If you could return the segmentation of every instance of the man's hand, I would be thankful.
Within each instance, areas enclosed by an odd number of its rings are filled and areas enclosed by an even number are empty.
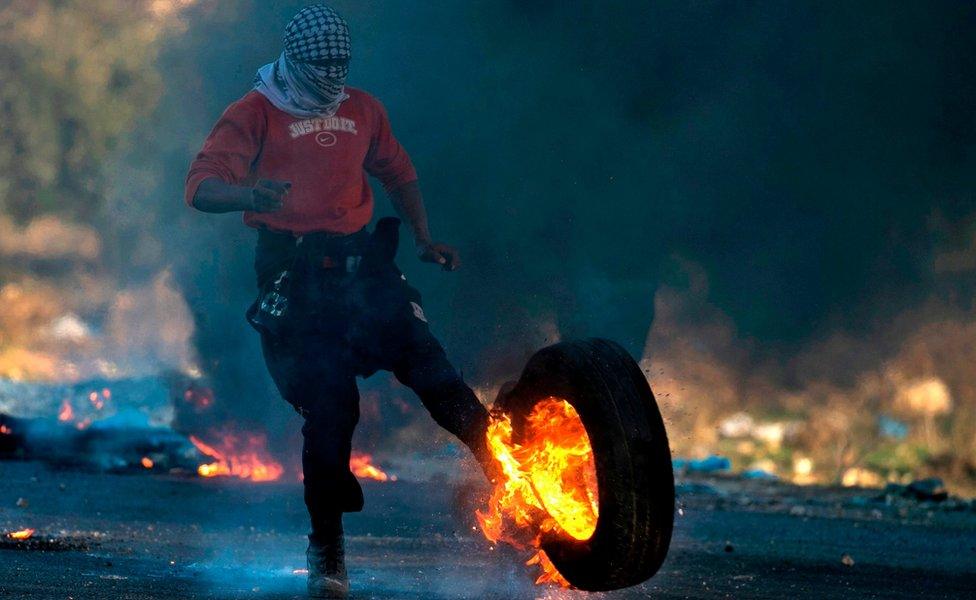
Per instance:
[[[440,264],[445,271],[454,271],[461,267],[461,262],[458,250],[446,244],[430,242],[431,243],[419,243],[417,246],[418,255],[421,261]]]
[[[418,255],[421,261],[440,264],[445,271],[456,271],[461,265],[459,252],[454,248],[446,244],[433,242],[428,227],[426,211],[417,181],[412,181],[395,189],[390,192],[392,202],[399,216],[408,223],[413,231]]]
[[[250,206],[249,210],[260,213],[273,212],[282,208],[286,197],[291,187],[291,183],[265,179],[260,179],[251,190]]]
[[[272,212],[281,209],[287,194],[291,187],[291,183],[264,179],[260,180],[252,187],[228,184],[215,177],[211,177],[200,183],[192,202],[193,206],[199,210],[210,213],[223,213],[239,211]]]

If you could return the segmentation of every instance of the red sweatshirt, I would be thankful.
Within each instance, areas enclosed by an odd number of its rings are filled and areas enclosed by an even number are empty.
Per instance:
[[[384,108],[378,100],[358,89],[346,88],[350,98],[344,101],[334,117],[304,119],[293,117],[276,108],[260,93],[253,91],[228,107],[209,135],[190,167],[185,187],[185,201],[191,206],[199,184],[206,179],[215,177],[229,184],[251,185],[259,179],[289,181],[293,184],[282,209],[269,213],[244,212],[244,221],[248,226],[301,235],[312,232],[352,233],[364,227],[371,218],[374,204],[366,173],[377,177],[388,192],[416,180],[417,176],[409,156],[394,137]]]

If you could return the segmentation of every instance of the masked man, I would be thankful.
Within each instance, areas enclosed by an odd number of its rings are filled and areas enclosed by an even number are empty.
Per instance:
[[[384,107],[370,94],[344,85],[351,55],[347,23],[331,8],[316,4],[301,11],[286,25],[283,54],[257,71],[253,90],[225,110],[189,169],[184,197],[190,206],[207,213],[242,212],[244,223],[258,231],[255,264],[259,293],[247,320],[260,332],[265,361],[280,393],[303,417],[303,460],[305,500],[312,521],[308,548],[309,592],[312,597],[343,597],[348,593],[341,514],[362,510],[362,490],[349,469],[352,435],[360,414],[356,376],[367,376],[382,368],[415,391],[436,422],[463,441],[485,465],[487,412],[447,359],[441,346],[429,330],[419,294],[408,285],[394,263],[397,220],[384,218],[371,234],[365,230],[375,206],[366,174],[380,180],[401,218],[409,225],[421,260],[438,264],[450,272],[461,266],[457,250],[432,240],[414,166],[392,132]]]

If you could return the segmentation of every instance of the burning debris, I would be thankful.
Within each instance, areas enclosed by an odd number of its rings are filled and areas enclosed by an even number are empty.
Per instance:
[[[200,419],[200,413],[213,406],[212,392],[206,387],[178,377],[111,381],[97,380],[73,385],[0,382],[0,457],[43,460],[57,464],[111,471],[161,471],[173,473],[198,473],[203,476],[233,476],[256,481],[273,481],[280,477],[284,468],[271,458],[263,434],[237,434],[228,425],[204,438],[219,440],[208,444],[200,436],[189,436],[179,431]],[[181,413],[189,413],[190,418],[178,419]]]
[[[16,540],[26,540],[31,538],[34,534],[36,530],[29,528],[25,529],[8,533],[6,535],[9,539]]]
[[[392,481],[397,481],[397,475],[389,475],[373,463],[373,459],[371,455],[359,452],[353,452],[350,459],[350,469],[357,478],[377,481],[381,482]]]
[[[26,528],[21,530],[9,532],[0,536],[0,550],[14,550],[47,552],[54,551],[87,551],[97,544],[89,537],[74,535],[66,535],[64,531],[59,535],[38,534],[34,528]]]
[[[45,419],[17,419],[1,417],[13,433],[0,436],[0,459],[41,460],[55,465],[114,472],[145,470],[147,463],[170,472],[193,472],[203,458],[183,435],[169,428],[122,425],[103,420],[80,428],[77,423]]]
[[[0,411],[0,458],[13,458],[43,460],[57,464],[117,472],[164,472],[176,474],[195,474],[205,478],[228,477],[257,483],[279,481],[286,468],[270,454],[266,434],[250,431],[238,424],[222,422],[221,415],[213,412],[216,404],[212,389],[198,381],[188,381],[180,377],[112,381],[98,380],[72,385],[27,384],[0,380],[0,409],[6,408],[12,415]],[[398,480],[378,466],[371,455],[357,451],[351,458],[350,468],[358,478],[383,482]]]
[[[191,435],[189,439],[202,454],[213,459],[213,463],[201,464],[196,470],[201,477],[233,477],[258,482],[266,482],[278,480],[284,472],[284,468],[270,457],[267,448],[266,436],[262,434],[239,434],[229,430],[218,434],[219,441],[215,445],[210,445]]]

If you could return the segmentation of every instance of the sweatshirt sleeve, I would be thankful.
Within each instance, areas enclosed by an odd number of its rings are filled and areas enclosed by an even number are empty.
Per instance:
[[[386,110],[380,102],[374,99],[377,113],[377,118],[369,151],[366,157],[364,167],[369,174],[379,179],[388,193],[418,179],[414,166],[408,154],[393,135]]]
[[[185,202],[191,207],[198,187],[205,179],[216,178],[228,184],[238,184],[247,177],[253,162],[260,153],[267,127],[265,115],[246,97],[229,106],[215,125],[190,166],[185,185]]]

